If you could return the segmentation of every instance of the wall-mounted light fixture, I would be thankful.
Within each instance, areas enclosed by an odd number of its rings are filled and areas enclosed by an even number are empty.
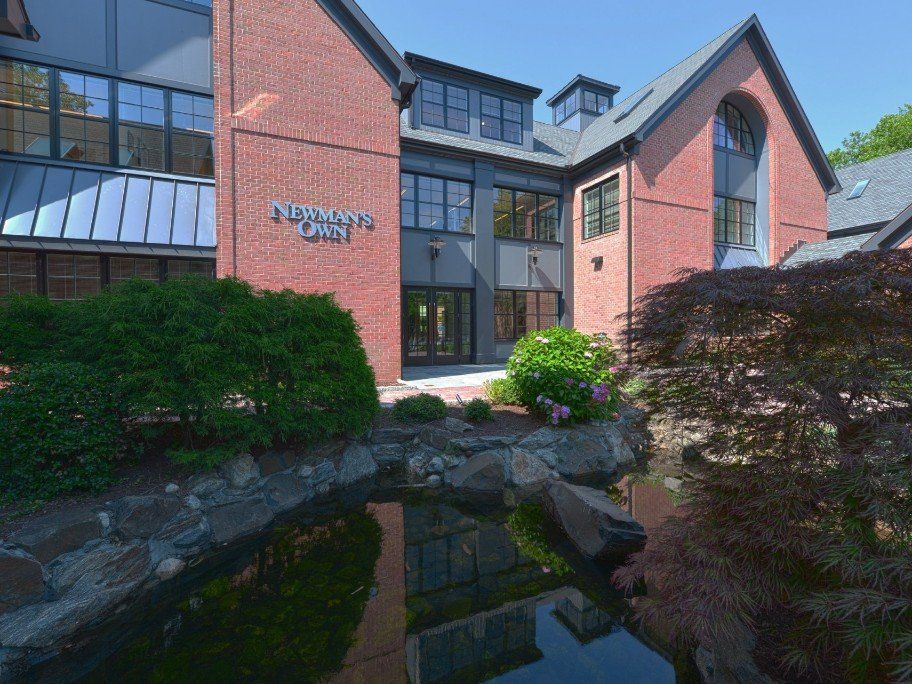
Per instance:
[[[433,260],[437,259],[440,255],[441,250],[446,244],[444,240],[439,237],[433,237],[428,243],[428,245],[431,249],[431,259]]]
[[[528,253],[532,264],[534,266],[538,264],[539,257],[542,255],[543,251],[539,246],[533,246],[528,249]]]
[[[592,258],[592,262],[594,266],[594,271],[599,271],[602,269],[604,260],[602,256],[597,256]]]

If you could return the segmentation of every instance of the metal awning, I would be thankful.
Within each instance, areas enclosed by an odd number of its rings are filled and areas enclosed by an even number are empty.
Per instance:
[[[87,168],[51,162],[38,162],[0,158],[0,237],[17,243],[62,240],[96,243],[177,248],[215,248],[215,190],[213,181],[113,169]]]
[[[0,34],[37,42],[40,38],[39,33],[31,23],[23,0],[0,0]]]

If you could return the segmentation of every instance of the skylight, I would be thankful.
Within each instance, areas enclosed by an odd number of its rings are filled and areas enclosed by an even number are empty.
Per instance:
[[[627,116],[653,92],[653,88],[631,98],[630,102],[625,105],[619,115],[615,118],[614,122],[618,122]]]
[[[859,197],[863,194],[867,187],[870,182],[870,179],[865,179],[858,182],[857,183],[850,194],[847,199],[850,200],[855,199]]]

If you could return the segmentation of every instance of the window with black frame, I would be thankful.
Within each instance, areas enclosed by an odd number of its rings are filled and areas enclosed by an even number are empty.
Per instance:
[[[481,133],[482,137],[518,144],[522,144],[522,103],[482,93],[481,98]]]
[[[494,338],[499,341],[510,341],[518,339],[531,331],[543,330],[557,325],[559,293],[554,292],[501,290],[495,290],[494,309]]]
[[[713,218],[714,226],[714,242],[724,244],[749,247],[756,247],[756,206],[754,202],[718,194],[714,196]],[[714,120],[714,145],[725,154],[740,157],[756,157],[756,142],[749,124],[741,111],[730,103],[723,101],[718,106]]]
[[[443,128],[458,132],[469,133],[468,99],[468,90],[460,87],[429,80],[423,79],[421,83],[421,116],[422,124]]]
[[[47,157],[51,155],[50,120],[50,69],[11,60],[1,59],[0,64],[0,151],[17,154],[27,154]]]
[[[587,239],[618,230],[620,223],[620,201],[619,178],[615,177],[588,190],[583,192],[583,238]]]
[[[164,93],[162,89],[128,83],[118,83],[118,129],[119,163],[123,166],[161,171],[165,170],[165,110]]]
[[[555,123],[560,124],[579,110],[577,93],[575,91],[555,106]]]
[[[59,154],[62,159],[94,163],[109,164],[111,159],[110,142],[111,108],[109,79],[91,76],[73,72],[58,71],[58,93],[59,109],[57,118],[60,143]]]
[[[583,94],[583,108],[591,112],[597,112],[599,115],[604,113],[610,108],[610,98],[606,96],[587,90],[585,90]]]
[[[473,233],[472,211],[472,185],[466,182],[408,173],[401,173],[401,219],[403,227],[466,233]]]
[[[0,298],[12,294],[37,294],[37,255],[32,252],[22,252],[2,250],[0,254]]]
[[[559,203],[558,197],[534,193],[495,187],[494,218],[494,232],[495,236],[532,239],[546,241],[558,241]]]
[[[173,172],[193,175],[214,176],[213,131],[214,112],[212,98],[198,96],[182,93],[172,93],[171,99],[172,121],[172,144],[171,155]]]

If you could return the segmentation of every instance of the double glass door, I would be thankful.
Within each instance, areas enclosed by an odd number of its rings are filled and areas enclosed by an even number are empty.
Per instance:
[[[403,345],[404,365],[428,365],[470,363],[472,355],[472,291],[466,290],[423,288],[408,288],[404,290],[403,305]]]

